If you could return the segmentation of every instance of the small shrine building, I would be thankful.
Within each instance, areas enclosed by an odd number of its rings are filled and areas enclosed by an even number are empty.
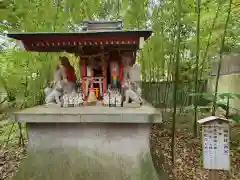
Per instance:
[[[80,57],[80,62],[82,85],[82,90],[86,99],[89,92],[91,82],[91,78],[93,75],[93,84],[97,84],[98,90],[98,98],[102,98],[107,91],[108,87],[120,89],[120,85],[124,75],[123,69],[125,65],[131,65],[135,64],[137,50],[142,48],[144,41],[148,39],[151,35],[152,31],[123,30],[123,26],[122,21],[85,21],[83,29],[81,32],[69,32],[65,33],[59,32],[45,32],[43,33],[39,32],[29,33],[31,32],[23,33],[9,33],[8,37],[20,40],[27,51],[38,52],[63,52],[72,53],[79,57]]]

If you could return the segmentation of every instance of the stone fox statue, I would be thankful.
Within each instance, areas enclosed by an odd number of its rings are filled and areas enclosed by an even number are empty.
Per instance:
[[[45,95],[46,93],[46,98],[45,100],[46,104],[52,103],[55,102],[59,105],[61,105],[61,99],[60,101],[62,94],[62,89],[61,82],[58,81],[51,90],[47,92],[47,90],[46,88]]]
[[[58,66],[57,66],[54,76],[54,83],[52,88],[45,88],[45,90],[44,91],[46,96],[45,101],[47,104],[55,102],[59,105],[61,105],[61,101],[60,99],[63,93],[63,87],[61,77],[60,67]]]
[[[136,91],[132,90],[134,89],[133,86],[133,82],[130,82],[132,81],[126,79],[123,84],[123,86],[122,86],[125,93],[124,92],[125,98],[125,99],[124,103],[128,103],[129,102],[129,98],[130,99],[135,102],[140,104],[141,106],[143,103],[141,96],[141,90],[138,86],[136,89]]]
[[[132,71],[132,67],[128,65],[124,67],[123,74],[124,75],[123,80],[122,88],[124,96],[125,96],[125,101],[122,103],[128,103],[130,99],[135,102],[140,104],[141,106],[143,102],[143,101],[141,97],[141,90],[137,83],[135,82],[133,77],[131,76],[133,75]]]
[[[72,80],[72,79],[68,77],[70,73],[68,73],[67,68],[63,66],[57,66],[57,67],[54,74],[54,83],[52,88],[46,88],[45,91],[46,98],[45,101],[47,104],[56,102],[57,104],[61,105],[61,98],[63,94],[71,95],[76,94],[76,85],[75,80]],[[74,73],[73,75],[73,79],[75,78]]]

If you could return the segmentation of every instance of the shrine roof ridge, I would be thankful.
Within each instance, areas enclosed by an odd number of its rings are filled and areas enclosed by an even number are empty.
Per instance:
[[[86,23],[95,24],[95,23],[100,24],[105,23],[103,24],[108,23],[122,23],[122,20],[110,20],[112,21],[104,20],[99,20],[95,21],[97,20],[91,20],[93,21],[89,20],[91,21],[85,20],[87,21],[82,21],[82,23]]]
[[[84,35],[97,36],[102,35],[106,36],[113,35],[127,35],[125,34],[131,35],[135,35],[144,36],[146,39],[150,37],[152,33],[152,30],[89,30],[89,31],[71,32],[15,32],[7,33],[7,36],[14,39],[21,40],[21,37],[32,36],[75,36]]]
[[[215,120],[219,120],[224,121],[228,123],[232,121],[223,117],[211,116],[208,117],[206,117],[202,119],[198,120],[199,125],[200,124],[204,124]]]

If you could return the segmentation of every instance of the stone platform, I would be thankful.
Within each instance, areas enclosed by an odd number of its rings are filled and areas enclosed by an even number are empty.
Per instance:
[[[137,167],[144,157],[149,157],[150,165],[150,169],[155,173],[150,154],[150,143],[149,141],[151,129],[151,125],[154,123],[162,123],[161,113],[154,108],[148,105],[142,106],[132,104],[125,107],[115,107],[93,106],[74,107],[70,108],[61,108],[54,105],[48,106],[40,106],[23,110],[15,113],[15,120],[19,122],[26,122],[28,134],[28,150],[31,151],[62,148],[65,149],[78,149],[81,151],[95,151],[99,154],[110,155],[114,154],[130,161]]]
[[[124,107],[111,107],[99,105],[100,106],[85,106],[77,107],[61,108],[56,105],[46,105],[29,108],[19,112],[14,113],[16,121],[20,122],[35,123],[162,123],[162,118],[159,111],[149,105],[141,106],[137,104],[130,104]]]

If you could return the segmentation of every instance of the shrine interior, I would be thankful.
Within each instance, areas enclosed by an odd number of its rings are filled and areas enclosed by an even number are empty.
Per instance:
[[[86,97],[90,91],[86,90],[89,89],[90,85],[89,81],[91,80],[91,74],[93,70],[94,85],[94,88],[98,88],[99,92],[98,98],[102,98],[107,89],[115,89],[115,90],[120,92],[121,90],[121,83],[123,79],[123,68],[127,65],[133,65],[134,63],[134,52],[128,51],[121,52],[121,51],[114,50],[109,52],[104,52],[104,51],[99,53],[86,56],[80,56],[81,76],[83,86],[81,87],[86,88],[85,93]],[[131,62],[130,60],[129,62],[124,61],[124,56],[130,57]],[[87,87],[85,84],[87,80]]]

